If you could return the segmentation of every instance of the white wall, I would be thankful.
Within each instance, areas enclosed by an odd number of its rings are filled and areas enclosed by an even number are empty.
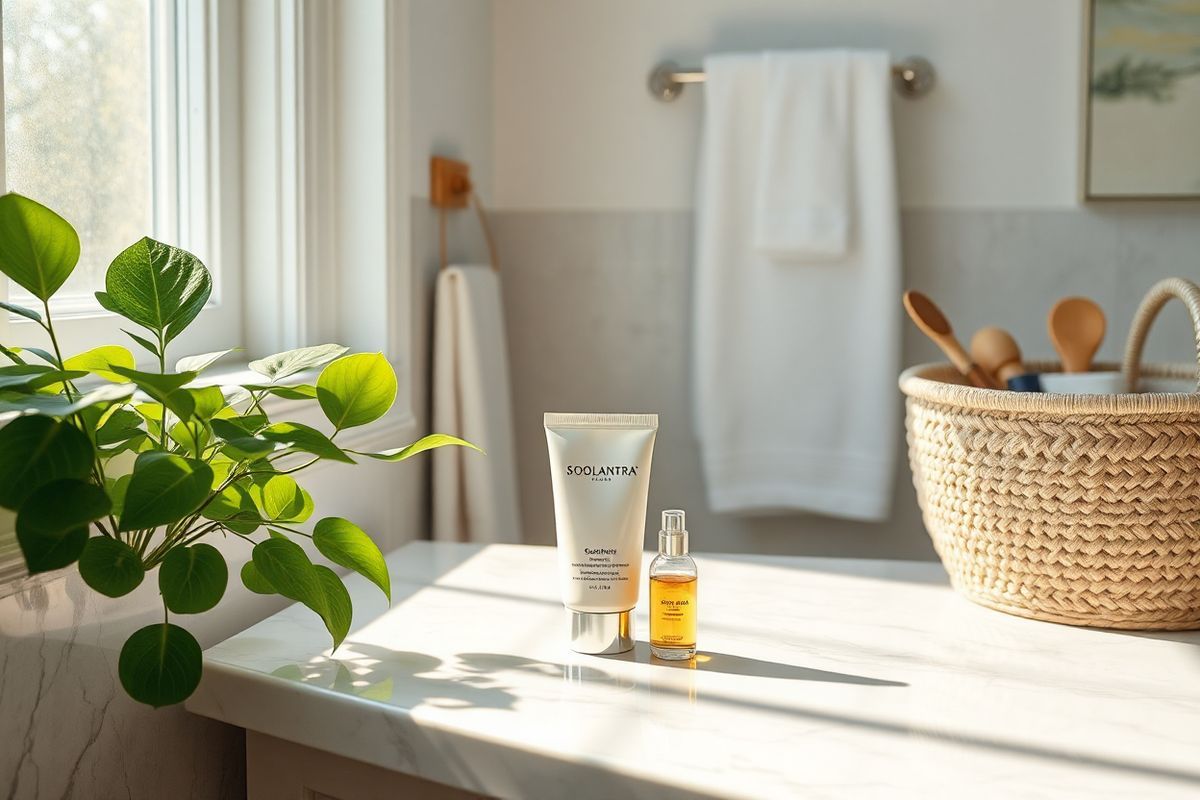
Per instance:
[[[411,4],[410,51],[411,77],[411,123],[413,194],[418,197],[429,198],[429,156],[439,155],[467,161],[471,164],[473,182],[485,200],[493,195],[493,94],[490,80],[493,58],[492,26],[493,8],[491,0],[416,0]]]
[[[645,84],[649,70],[663,58],[698,67],[707,53],[798,47],[856,46],[888,49],[895,58],[921,54],[934,64],[940,80],[933,92],[919,100],[893,99],[901,195],[904,285],[927,290],[945,307],[965,340],[980,325],[999,324],[1011,329],[1029,357],[1050,356],[1044,316],[1056,298],[1080,293],[1096,298],[1109,314],[1110,332],[1101,354],[1117,356],[1136,302],[1156,279],[1175,273],[1195,277],[1195,206],[1157,204],[1077,206],[1076,193],[1083,0],[497,0],[494,7],[495,182],[514,396],[523,513],[530,541],[552,542],[553,518],[539,418],[544,410],[647,410],[661,413],[648,527],[651,546],[658,507],[687,507],[697,549],[867,557],[932,557],[906,464],[900,456],[891,519],[875,525],[804,515],[745,517],[710,513],[692,429],[689,378],[693,174],[705,87],[688,87],[681,99],[667,105],[650,97]],[[1169,311],[1152,344],[1186,359],[1192,343],[1179,310]],[[909,365],[941,357],[905,320],[896,330]],[[897,390],[891,398],[898,416],[903,402]]]
[[[500,0],[495,9],[496,201],[504,209],[674,209],[690,207],[702,87],[689,87],[679,100],[667,105],[650,98],[645,83],[650,68],[664,58],[697,67],[707,53],[768,48],[846,46],[888,49],[894,56],[923,55],[936,65],[939,81],[936,91],[921,100],[894,103],[902,202],[909,207],[1021,208],[1072,205],[1075,195],[1082,0],[690,0]]]

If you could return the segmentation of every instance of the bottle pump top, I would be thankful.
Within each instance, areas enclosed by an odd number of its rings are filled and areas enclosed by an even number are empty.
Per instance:
[[[659,553],[669,556],[680,556],[688,553],[688,535],[685,525],[685,512],[681,510],[663,510],[662,515],[662,527],[659,534]]]

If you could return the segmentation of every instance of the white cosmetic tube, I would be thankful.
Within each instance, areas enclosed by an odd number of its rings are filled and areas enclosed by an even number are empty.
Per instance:
[[[563,600],[570,617],[570,647],[577,652],[599,654],[626,652],[633,648],[632,611],[638,600],[649,479],[658,419],[654,414],[574,414],[546,413],[544,420],[549,452],[554,500],[560,580]]]

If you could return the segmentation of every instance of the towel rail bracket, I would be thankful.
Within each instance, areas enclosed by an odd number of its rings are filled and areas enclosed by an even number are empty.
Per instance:
[[[671,102],[678,98],[688,83],[704,83],[707,78],[703,70],[684,68],[672,61],[663,61],[654,67],[648,77],[647,84],[651,95],[661,102]],[[919,56],[909,56],[891,67],[893,85],[898,94],[906,98],[918,98],[928,93],[936,84],[936,70],[928,60]]]

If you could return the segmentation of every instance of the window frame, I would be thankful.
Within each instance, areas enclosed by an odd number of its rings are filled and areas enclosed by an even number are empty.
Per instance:
[[[239,54],[237,4],[224,0],[149,0],[150,49],[151,135],[152,180],[151,195],[153,230],[147,234],[196,253],[214,273],[213,296],[191,327],[170,346],[169,358],[238,346],[242,332],[240,248],[231,246],[225,231],[236,230],[241,198],[237,190],[239,163],[238,119],[240,108],[236,64]],[[57,335],[65,354],[77,353],[102,344],[119,344],[129,347],[140,365],[150,365],[156,360],[120,331],[137,327],[103,309],[92,299],[72,299],[50,303]],[[3,311],[0,315],[0,343],[17,347],[45,345],[45,332],[34,322]],[[0,187],[5,183],[5,146],[0,124]],[[0,299],[9,297],[10,282],[0,275]],[[0,62],[0,97],[3,101],[3,66]]]
[[[207,191],[191,212],[203,215],[211,251],[204,260],[219,265],[213,299],[190,330],[172,344],[168,369],[177,357],[241,345],[249,359],[297,346],[335,340],[356,350],[383,350],[397,372],[400,387],[392,411],[371,426],[347,431],[345,446],[376,450],[413,440],[417,434],[413,304],[420,298],[415,289],[411,229],[412,188],[409,104],[409,0],[362,0],[336,4],[321,0],[270,0],[242,4],[237,0],[154,0],[204,10],[188,17],[189,36],[203,35],[206,59],[203,100],[192,83],[186,89],[205,109],[203,146],[192,136],[183,149],[201,152]],[[119,319],[97,313],[55,320],[66,353],[126,340]],[[30,586],[60,580],[69,569],[28,577],[12,531],[13,515],[0,508],[0,597]],[[317,405],[271,398],[270,414],[314,425],[324,423]],[[252,378],[232,357],[204,374],[207,380],[229,382]],[[0,313],[0,343],[22,345],[11,333],[26,321]],[[4,176],[4,125],[0,125],[0,187]],[[134,345],[140,364],[152,361]],[[0,280],[0,298],[7,296],[7,280]],[[272,302],[250,303],[253,297],[269,297]]]

